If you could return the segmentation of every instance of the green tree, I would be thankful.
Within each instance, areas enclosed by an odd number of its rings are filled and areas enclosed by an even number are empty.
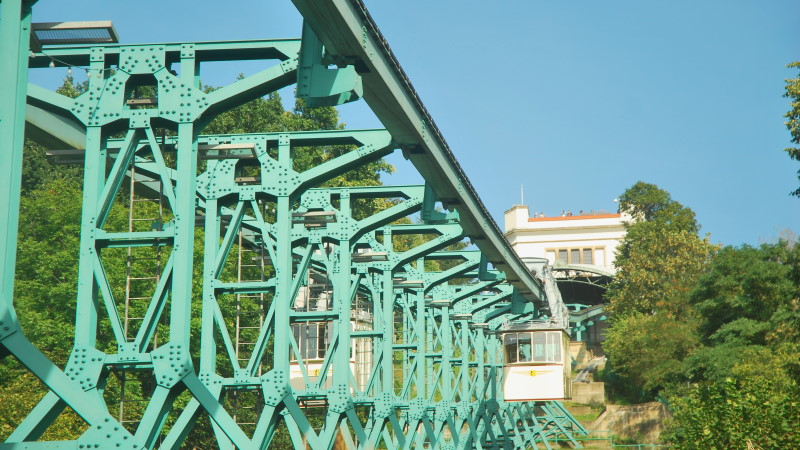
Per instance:
[[[615,322],[609,331],[603,347],[611,358],[613,370],[638,388],[653,394],[665,387],[685,379],[682,359],[699,346],[699,338],[696,332],[696,323],[692,320],[677,320],[664,314],[649,315],[637,313]]]
[[[603,346],[609,358],[608,372],[622,376],[628,382],[653,395],[683,377],[682,359],[700,343],[696,331],[698,322],[688,303],[689,293],[698,277],[705,269],[714,248],[708,241],[697,236],[698,227],[694,212],[672,199],[669,193],[651,184],[637,182],[620,197],[620,210],[634,219],[626,224],[626,235],[619,246],[615,260],[617,274],[606,292],[607,310],[611,315],[611,323]],[[636,392],[636,389],[624,388],[624,392]]]
[[[700,323],[698,330],[703,346],[686,359],[687,371],[693,380],[722,380],[733,375],[736,366],[758,358],[765,353],[772,355],[791,350],[800,340],[793,328],[798,323],[797,304],[800,293],[800,284],[797,280],[799,248],[783,241],[755,248],[745,245],[738,247],[726,247],[719,251],[708,270],[698,281],[690,296],[690,303],[698,313]]]
[[[696,386],[686,395],[673,398],[671,404],[674,416],[662,438],[678,449],[716,449],[720,450],[761,448],[766,449],[779,449],[800,448],[800,436],[796,425],[800,419],[800,390],[796,381],[770,372],[770,366],[763,366],[757,376],[736,379],[732,378]]]
[[[682,317],[689,313],[686,308],[688,294],[697,278],[703,271],[713,250],[713,246],[707,241],[688,231],[666,229],[657,222],[640,222],[629,226],[625,237],[621,245],[626,251],[618,253],[615,263],[617,274],[607,290],[606,297],[609,302],[607,310],[619,318],[635,313],[648,314],[663,313],[675,318]]]
[[[620,207],[620,212],[629,214],[637,222],[657,222],[662,228],[669,229],[682,230],[694,233],[698,232],[700,227],[695,218],[695,214],[692,210],[673,200],[670,194],[654,185],[640,181],[629,188],[619,197]]]
[[[691,296],[691,300],[704,320],[701,330],[704,336],[711,338],[726,332],[725,327],[742,320],[751,320],[757,322],[766,322],[789,299],[797,293],[797,285],[791,276],[793,268],[787,261],[793,251],[783,244],[773,244],[756,248],[746,245],[739,247],[725,247],[716,254],[709,270],[701,276]]]
[[[686,313],[685,299],[696,278],[702,271],[713,249],[707,239],[701,239],[696,235],[699,228],[692,210],[673,200],[667,192],[652,184],[637,182],[620,196],[620,211],[630,215],[634,220],[625,223],[626,234],[618,248],[615,263],[617,274],[607,290],[606,298],[609,302],[607,310],[619,318],[635,313],[652,314],[660,311],[676,318]]]
[[[791,142],[796,145],[800,145],[800,75],[796,78],[786,79],[785,93],[784,96],[790,99],[790,103],[791,109],[783,116],[788,119],[785,124],[791,135]],[[790,158],[800,162],[800,148],[796,147],[789,147],[784,150],[789,154]],[[789,63],[787,67],[796,69],[800,69],[800,61]],[[800,197],[800,187],[790,194]],[[800,178],[800,171],[798,171],[798,178]]]
[[[700,345],[684,359],[683,364],[690,387],[671,397],[675,415],[666,436],[678,448],[746,448],[748,442],[763,448],[798,448],[800,437],[795,425],[800,415],[799,397],[800,361],[797,357],[800,346],[800,247],[791,242],[781,241],[756,248],[745,245],[737,248],[727,247],[720,250],[690,295],[690,302],[698,311]]]

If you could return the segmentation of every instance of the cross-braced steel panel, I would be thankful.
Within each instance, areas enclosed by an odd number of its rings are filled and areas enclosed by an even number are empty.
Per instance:
[[[55,47],[29,57],[30,3],[1,0],[0,28],[3,50],[3,82],[2,129],[6,137],[1,157],[3,280],[0,302],[0,356],[16,358],[47,386],[48,392],[2,445],[23,448],[51,445],[37,440],[68,406],[86,423],[86,431],[61,445],[80,448],[178,448],[203,417],[208,417],[219,448],[266,448],[282,433],[297,448],[523,448],[575,440],[586,431],[556,402],[506,402],[503,397],[503,344],[498,332],[510,323],[564,318],[558,294],[544,287],[497,238],[495,227],[462,174],[448,175],[458,163],[445,151],[441,169],[427,167],[424,186],[329,186],[332,179],[399,150],[418,155],[431,145],[430,135],[413,144],[400,130],[331,130],[224,135],[200,134],[214,117],[244,103],[293,84],[310,105],[337,105],[371,95],[359,61],[326,48],[309,26],[298,40]],[[67,366],[59,368],[26,339],[15,313],[12,295],[26,96],[39,131],[77,148],[84,174],[75,327],[74,344]],[[90,76],[86,92],[74,99],[25,83],[28,67],[45,67],[53,58],[86,68]],[[212,92],[200,90],[199,75],[204,62],[263,59],[266,69]],[[308,149],[347,146],[312,167],[300,169],[294,160]],[[127,227],[116,227],[108,219],[113,207],[129,209]],[[124,254],[125,265],[110,264],[113,254]]]

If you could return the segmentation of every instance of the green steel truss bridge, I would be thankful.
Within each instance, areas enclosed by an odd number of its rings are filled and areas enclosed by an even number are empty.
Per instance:
[[[577,447],[585,431],[556,400],[504,401],[502,329],[510,324],[537,321],[565,328],[567,313],[548,272],[534,276],[511,250],[454,157],[360,0],[293,0],[305,20],[302,39],[124,45],[82,40],[81,34],[39,33],[31,20],[34,1],[4,0],[0,2],[0,184],[0,358],[15,358],[49,389],[0,448],[180,448],[202,415],[209,417],[219,448],[260,449],[270,447],[279,429],[299,448],[551,448],[565,443]],[[65,367],[56,365],[27,339],[14,310],[13,292],[18,225],[23,139],[27,124],[28,136],[52,148],[55,160],[83,165],[84,175],[75,329],[73,350]],[[292,84],[311,106],[365,101],[387,129],[219,135],[202,135],[203,128],[218,114]],[[423,186],[321,187],[327,180],[397,151],[403,152],[426,181]],[[54,60],[89,71],[88,91],[73,100],[27,82],[28,68],[46,67]],[[206,62],[264,60],[268,68],[208,94],[198,87],[200,71]],[[40,441],[50,425],[69,408],[86,423],[85,431],[73,441]],[[300,173],[293,158],[308,148],[335,145],[352,149]],[[113,205],[129,208],[128,227],[118,228],[106,223]],[[105,267],[106,254],[124,252],[125,268]],[[366,213],[360,204],[384,198],[388,207]],[[399,248],[401,236],[416,236],[413,247]],[[151,98],[134,95],[141,86],[151,87]],[[454,242],[471,242],[469,249],[449,250]],[[188,392],[192,400],[178,408],[175,400]],[[397,224],[398,218],[419,216],[417,223]],[[440,270],[425,270],[428,261],[439,261]],[[106,388],[114,384],[118,394],[111,399]],[[199,330],[191,331],[192,318],[200,322]]]

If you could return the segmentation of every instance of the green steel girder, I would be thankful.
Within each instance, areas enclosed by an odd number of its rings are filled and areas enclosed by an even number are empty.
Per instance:
[[[3,148],[0,152],[0,173],[2,177],[0,184],[0,209],[3,213],[3,217],[0,221],[0,254],[3,269],[0,280],[0,340],[17,331],[18,323],[12,303],[16,254],[22,161],[22,148],[24,136],[24,118],[23,113],[25,106],[24,87],[27,83],[27,72],[25,61],[28,51],[28,37],[31,25],[31,7],[33,3],[20,0],[5,0],[0,3],[0,54],[4,55],[4,63],[0,65],[0,77],[3,81],[0,85],[0,133],[3,137]]]
[[[570,326],[571,334],[576,341],[580,342],[584,341],[584,333],[590,327],[594,326],[598,322],[607,320],[608,318],[603,305],[566,304],[570,311]]]
[[[28,89],[28,102],[33,106],[58,116],[63,124],[42,124],[38,121],[37,130],[45,133],[39,139],[48,142],[48,136],[73,136],[68,140],[61,140],[74,148],[77,143],[75,128],[82,126],[101,126],[129,120],[133,128],[143,128],[152,120],[168,123],[184,123],[198,120],[200,129],[217,114],[245,102],[292,84],[296,80],[297,56],[300,46],[300,40],[279,40],[275,41],[251,41],[216,43],[133,45],[111,45],[91,47],[72,47],[48,49],[47,55],[39,54],[29,58],[30,67],[44,67],[57,59],[61,63],[77,66],[89,66],[88,72],[96,79],[104,80],[103,84],[96,83],[85,93],[74,100],[32,85]],[[241,59],[276,59],[281,63],[207,94],[201,91],[197,78],[202,62]],[[124,104],[131,75],[155,77],[158,88],[157,104],[151,109],[132,109]],[[173,75],[171,67],[174,63],[192,77]],[[111,65],[118,67],[112,75]]]
[[[365,131],[337,131],[290,133],[277,133],[266,135],[245,135],[234,137],[216,137],[234,144],[242,142],[255,143],[255,150],[261,170],[265,174],[257,184],[244,185],[236,182],[235,175],[237,159],[227,159],[219,161],[198,178],[199,194],[205,199],[217,199],[231,194],[248,195],[263,194],[271,198],[293,198],[301,191],[357,167],[385,156],[393,151],[391,136],[383,130],[369,130]],[[358,148],[336,159],[327,161],[302,173],[293,170],[289,155],[293,147],[302,146],[343,144],[360,143]],[[278,161],[270,157],[266,149],[273,146],[278,147]]]
[[[310,192],[311,195],[314,192],[319,192],[311,197],[318,197],[314,200],[307,200],[305,195],[300,204],[308,208],[308,205],[325,208],[330,206],[330,204],[324,204],[320,197],[331,196],[336,196],[342,199],[344,193],[350,195],[351,189],[333,189],[329,190],[321,190]],[[397,195],[398,192],[402,192],[403,188],[363,188],[364,193],[370,196],[376,196],[381,192],[385,195]],[[402,233],[431,231],[436,228],[429,226],[407,226],[403,227],[393,227]],[[341,236],[341,233],[332,229],[325,232],[329,237],[336,236],[340,239],[346,238],[346,236]],[[480,259],[480,255],[474,255],[471,266],[463,269],[462,272],[469,270],[476,266]],[[350,228],[345,217],[342,222],[341,226],[345,228]],[[423,192],[422,188],[417,188],[417,204],[419,204],[419,193]],[[363,221],[361,223],[375,222],[370,218]],[[393,258],[395,264],[400,261],[400,258]],[[360,231],[362,234],[367,231],[362,228]],[[235,218],[232,223],[240,222]],[[337,228],[332,225],[327,225],[332,228]],[[238,217],[238,213],[233,216]],[[391,233],[390,229],[387,233]],[[213,236],[213,233],[208,234]],[[444,243],[439,244],[444,246]],[[443,256],[448,256],[444,253]],[[457,274],[454,271],[453,275]]]
[[[25,113],[26,127],[25,132],[27,137],[50,149],[82,149],[85,145],[85,131],[84,127],[79,125],[74,119],[48,111],[32,104],[28,104]]]
[[[300,66],[301,72],[298,77],[297,92],[298,97],[306,99],[309,106],[333,106],[357,100],[362,96],[361,78],[356,73],[355,69],[351,64],[334,70],[328,69],[324,56],[324,47],[310,27],[304,25],[303,30],[302,47],[300,53]]]
[[[49,418],[55,415],[53,411],[69,404],[78,415],[97,430],[104,428],[103,420],[107,416],[95,398],[82,389],[73,389],[71,380],[27,340],[23,337],[13,306],[13,288],[18,224],[24,119],[28,45],[31,23],[31,6],[34,2],[3,0],[0,4],[0,52],[3,56],[3,62],[0,66],[0,94],[0,132],[4,137],[3,148],[0,152],[0,179],[0,208],[3,218],[0,224],[0,249],[3,269],[0,280],[0,346],[4,347],[4,354],[12,354],[54,392],[60,393],[61,400],[56,406],[43,408],[35,412]],[[21,430],[29,436],[35,436],[44,431],[42,427],[34,427]],[[83,442],[98,442],[94,431]],[[119,434],[115,432],[113,438],[120,438]]]
[[[339,197],[342,201],[341,210],[347,210],[348,208],[344,202],[350,195],[346,196],[342,194],[349,194],[351,190],[349,189],[332,189],[328,190],[315,190],[311,191],[312,197],[317,197],[313,206],[324,207],[329,207],[332,205],[322,203],[323,197]],[[385,188],[361,188],[356,190],[361,191],[365,194],[373,196],[381,192],[385,195],[388,194],[396,194],[404,190],[408,192],[409,188],[393,188],[389,189]],[[346,217],[338,216],[341,217],[341,221],[334,224],[328,224],[327,226],[331,228],[337,228],[350,229],[351,227]],[[346,240],[348,236],[343,236],[339,230],[338,233],[335,229],[331,229],[326,231],[329,237],[334,236],[341,240]],[[339,253],[340,256],[347,254],[353,250],[347,246],[340,246],[342,252]],[[408,228],[414,229],[417,231],[428,231],[432,229],[431,227],[419,227],[412,226]],[[472,267],[476,265],[479,259],[479,254],[473,257]],[[302,268],[307,267],[308,261],[306,257],[299,270],[305,270]],[[423,192],[423,189],[421,187],[416,188],[418,193],[417,196]],[[294,414],[290,412],[287,416],[291,416],[296,422],[298,418],[294,417]],[[304,378],[308,378],[307,370],[303,369]],[[361,402],[368,401],[367,399],[361,396],[359,400]],[[233,219],[230,224],[240,223],[240,221]],[[295,296],[295,290],[291,290],[290,297]],[[365,219],[361,222],[374,222],[369,219]],[[296,352],[296,343],[292,343],[293,347]],[[230,352],[231,344],[226,344]],[[301,204],[305,203],[307,200],[302,200]],[[362,228],[361,233],[366,232]],[[297,428],[302,424],[296,424]],[[420,200],[418,197],[417,206]],[[207,211],[207,221],[209,216]],[[213,235],[215,233],[209,233],[209,235]],[[313,435],[310,440],[314,440]],[[406,194],[410,197],[412,195]],[[324,372],[326,369],[322,368]],[[398,260],[398,258],[393,259]],[[317,385],[319,388],[319,383]]]
[[[100,250],[105,247],[138,245],[172,239],[173,250],[168,265],[168,275],[163,277],[148,311],[148,316],[157,316],[163,307],[167,283],[173,298],[170,313],[171,322],[169,351],[171,364],[165,366],[158,358],[165,358],[166,346],[152,352],[153,365],[159,384],[166,388],[155,391],[148,409],[141,420],[141,424],[153,424],[148,435],[137,439],[139,445],[150,446],[176,393],[175,387],[178,380],[183,380],[195,396],[209,402],[203,386],[194,384],[190,360],[183,348],[188,348],[188,329],[184,326],[189,309],[187,302],[176,301],[176,297],[191,298],[186,288],[191,279],[191,266],[194,217],[195,182],[194,175],[180,177],[174,184],[164,176],[168,171],[149,125],[150,118],[169,120],[177,117],[177,172],[192,174],[197,163],[195,133],[189,121],[199,118],[195,112],[177,113],[166,108],[177,106],[169,94],[179,81],[165,74],[162,48],[153,47],[139,48],[142,55],[130,56],[135,49],[121,46],[119,54],[128,55],[114,75],[107,76],[103,49],[90,51],[90,68],[97,76],[92,79],[87,94],[90,105],[96,92],[96,105],[86,107],[83,97],[72,101],[71,112],[87,126],[85,148],[84,229],[79,277],[83,280],[79,289],[76,346],[67,368],[75,376],[85,363],[87,349],[94,349],[97,313],[93,306],[97,293],[101,293],[120,354],[131,365],[152,357],[141,349],[147,345],[145,337],[152,334],[152,326],[143,325],[136,340],[129,346],[100,259]],[[174,214],[174,226],[157,233],[109,233],[102,230],[103,223],[141,139],[145,137],[158,166],[170,208]],[[158,111],[125,110],[118,93],[125,81],[126,71],[158,74],[160,107]],[[272,80],[275,76],[261,76],[240,81],[234,88],[222,90],[204,104],[213,112],[214,105],[234,104],[278,87]],[[99,128],[116,121],[119,116],[129,121],[127,136],[109,174],[103,174],[108,147],[100,137]],[[68,388],[52,385],[46,381],[53,391],[91,425],[102,418],[108,423],[111,419],[94,400],[75,401]],[[195,84],[194,72],[196,65],[190,46],[182,46],[180,57],[181,70],[185,84],[181,88]],[[51,111],[62,113],[69,101],[48,94],[42,96]],[[3,344],[24,362],[23,345],[5,338]],[[97,391],[97,382],[91,377],[80,381],[84,390]],[[209,412],[216,421],[226,423],[232,420],[214,412]],[[39,419],[38,429],[44,427],[53,414],[49,413]],[[171,270],[172,259],[183,260],[180,270]],[[95,368],[102,367],[103,356],[91,358]],[[31,367],[32,371],[44,380],[43,367]],[[242,442],[242,435],[231,429],[232,438]],[[83,413],[87,407],[93,408],[96,417]],[[181,96],[197,96],[187,87]],[[146,68],[140,64],[137,57],[150,64]],[[37,417],[31,417],[29,423],[36,422]],[[192,105],[195,111],[204,108]],[[112,112],[121,109],[122,114]]]
[[[52,63],[58,66],[74,66],[81,67],[90,65],[92,52],[101,49],[103,54],[107,55],[106,60],[108,65],[120,65],[120,58],[125,59],[125,49],[133,47],[144,48],[156,46],[163,52],[165,67],[179,63],[188,46],[193,48],[196,63],[223,61],[267,60],[274,59],[284,61],[289,60],[297,56],[301,43],[300,39],[277,39],[273,40],[250,40],[211,42],[144,44],[133,45],[113,44],[86,46],[60,46],[47,48],[47,54],[41,53],[35,53],[28,58],[27,66],[31,68],[46,68]]]
[[[457,327],[453,326],[448,327],[449,315],[445,314],[440,315],[435,314],[426,316],[427,330],[427,337],[426,342],[431,345],[442,345],[444,351],[425,354],[424,362],[430,359],[434,361],[433,365],[439,364],[439,370],[432,370],[432,367],[426,367],[426,386],[436,386],[429,394],[428,401],[432,401],[432,395],[441,395],[445,398],[454,398],[453,383],[463,382],[467,388],[459,391],[461,399],[464,391],[474,391],[478,384],[473,379],[471,384],[467,382],[467,377],[462,375],[473,363],[463,358],[454,358],[448,357],[449,343],[456,341],[452,339],[458,334],[458,330],[469,330],[466,326]],[[480,255],[473,255],[477,252],[442,252],[431,254],[432,258],[449,259],[463,259],[467,260],[463,268],[440,273],[431,273],[429,279],[437,281],[441,278],[451,278],[465,273],[469,268],[477,265]],[[433,423],[424,425],[426,429],[432,427],[435,436],[440,437],[446,423],[450,424],[453,418],[443,418],[442,408],[447,408],[447,401],[432,402],[435,406],[423,407],[424,410],[435,410]],[[544,439],[540,428],[536,428],[535,421],[524,429],[519,431],[520,435],[529,436],[527,441],[518,441],[517,445],[531,444],[535,440],[540,440]],[[440,367],[449,366],[460,362],[465,368],[457,377],[450,377],[447,371],[442,371]],[[404,424],[413,429],[421,425],[426,416],[418,413],[415,419],[409,418]],[[511,289],[507,289],[507,293],[498,295],[496,299],[484,303],[489,305],[511,295]],[[420,370],[418,361],[407,370],[412,376],[414,370]],[[470,422],[469,427],[471,433],[478,433]],[[404,392],[408,392],[410,386],[407,382]],[[458,295],[456,287],[452,287],[455,295]],[[503,366],[496,364],[494,370]],[[484,290],[488,283],[480,287]],[[428,313],[434,308],[427,308]],[[405,269],[410,273],[414,270]],[[475,311],[481,308],[476,306]],[[534,406],[529,405],[529,409]]]
[[[497,331],[504,323],[552,316],[561,299],[535,279],[508,247],[360,3],[331,0],[316,3],[294,0],[308,21],[301,40],[285,40],[51,48],[28,59],[29,10],[23,1],[1,0],[0,29],[5,62],[0,73],[18,82],[4,87],[0,126],[13,137],[9,151],[0,152],[3,176],[0,210],[7,212],[0,237],[5,265],[0,301],[0,357],[13,354],[51,389],[1,447],[92,446],[110,445],[125,448],[180,447],[202,413],[208,414],[220,448],[266,448],[283,422],[294,445],[327,450],[340,435],[351,448],[534,448],[553,439],[571,440],[585,431],[556,403],[507,403],[502,399],[503,353]],[[63,372],[25,339],[14,314],[12,299],[23,119],[28,121],[30,136],[48,145],[83,150],[84,182],[75,346]],[[203,136],[198,133],[216,114],[295,82],[309,104],[340,104],[363,96],[389,130],[294,132]],[[427,186],[317,187],[332,178],[389,154],[400,147],[426,179]],[[103,256],[114,249],[128,249],[128,273],[137,250],[159,255],[158,274],[145,296],[118,298]],[[103,396],[114,373],[151,375],[156,383],[135,425],[111,414]],[[52,58],[60,64],[89,67],[89,91],[74,100],[31,85],[26,88],[26,67],[45,67]],[[153,195],[168,213],[143,228],[113,229],[106,222],[126,183],[130,183],[130,205],[140,196]],[[198,78],[203,61],[277,60],[263,71],[207,94],[199,89]],[[68,405],[91,427],[78,440],[60,443],[35,442]],[[295,171],[292,153],[303,147],[352,144],[354,149],[304,172]],[[193,303],[195,239],[199,211],[204,238],[201,303]],[[126,101],[132,86],[155,82],[157,99],[144,108]],[[387,208],[355,218],[354,199],[392,199]],[[169,430],[164,427],[178,395],[187,390],[192,397]],[[242,423],[240,402],[253,397],[258,415],[251,424]],[[129,328],[128,301],[137,297],[144,305],[136,326]],[[202,318],[198,351],[189,328],[192,315]],[[479,250],[444,250],[467,237]],[[312,422],[306,408],[326,408],[323,423]],[[311,326],[320,343],[313,358],[308,353]],[[398,224],[393,222],[419,212],[422,223]],[[246,180],[237,173],[243,165],[261,174]],[[441,261],[445,270],[426,271],[425,261]],[[169,128],[174,136],[156,138],[154,127]],[[326,23],[317,13],[336,10]],[[197,176],[198,160],[207,161],[204,172]],[[353,49],[354,32],[364,41]],[[395,238],[415,243],[397,247]],[[440,200],[448,212],[433,209]],[[368,408],[366,418],[356,408]]]
[[[439,273],[431,274],[427,273],[422,276],[425,282],[426,290],[430,289],[440,284],[448,281],[454,278],[461,277],[468,272],[472,270],[479,265],[482,254],[480,251],[462,251],[460,252],[437,252],[429,255],[431,258],[426,257],[426,260],[430,259],[435,260],[446,260],[451,259],[461,260],[461,263],[451,268]]]

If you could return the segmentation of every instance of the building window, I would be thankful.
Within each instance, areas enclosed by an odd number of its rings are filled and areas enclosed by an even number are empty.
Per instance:
[[[332,322],[309,322],[305,323],[294,323],[290,325],[302,360],[324,359],[327,350],[328,344],[331,340],[332,330]],[[293,350],[291,360],[298,360],[297,356]]]
[[[605,249],[603,248],[598,248],[596,249],[595,250],[595,264],[600,265],[605,265]]]
[[[565,264],[603,264],[604,257],[604,247],[579,247],[575,248],[546,249],[545,253],[547,257],[552,263]]]

